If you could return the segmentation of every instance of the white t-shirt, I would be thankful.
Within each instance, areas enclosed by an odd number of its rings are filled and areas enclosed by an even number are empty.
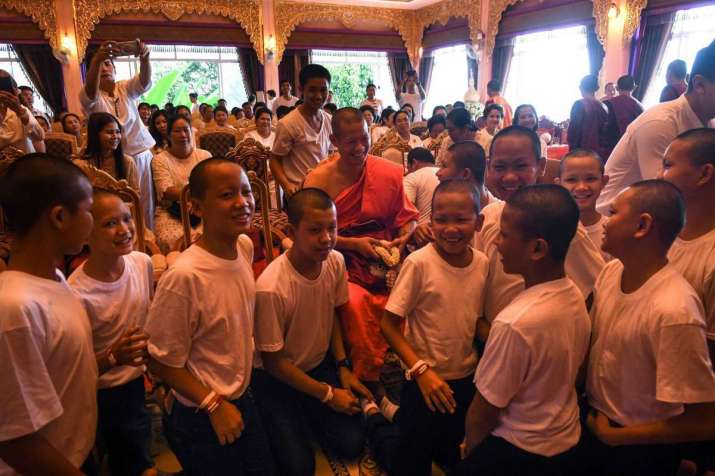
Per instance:
[[[253,248],[249,237],[241,235],[237,243],[238,257],[234,260],[226,260],[211,254],[196,244],[192,245],[180,255],[172,267],[161,276],[150,310],[145,329],[150,336],[148,349],[151,356],[164,365],[177,368],[187,367],[190,373],[206,386],[229,399],[235,399],[241,396],[249,385],[252,365],[253,345],[253,319],[255,295],[255,285],[252,269]],[[184,405],[192,406],[196,404],[176,393],[177,397]]]
[[[410,134],[410,137],[408,143],[410,147],[410,148],[423,147],[423,143],[421,139],[417,136],[413,134]]]
[[[500,221],[505,202],[497,201],[484,208],[481,212],[485,217],[481,233],[481,239],[475,241],[489,258],[490,266],[485,305],[485,317],[491,322],[497,314],[508,305],[516,295],[524,289],[524,281],[520,275],[505,273],[496,245],[496,240],[500,231]],[[584,227],[579,223],[576,233],[567,252],[565,264],[566,274],[580,290],[585,301],[591,292],[598,276],[605,264],[600,252],[589,238]]]
[[[247,133],[247,137],[252,138],[260,143],[265,147],[271,149],[273,146],[275,140],[276,134],[274,131],[271,131],[269,137],[265,138],[260,135],[256,129]]]
[[[428,223],[430,220],[432,207],[431,207],[434,191],[439,184],[439,180],[436,174],[440,167],[423,167],[407,175],[403,179],[403,184],[406,195],[419,211],[419,215],[418,224]]]
[[[85,262],[68,278],[68,283],[79,296],[89,317],[92,330],[94,349],[95,354],[104,352],[119,340],[128,328],[135,326],[144,327],[153,293],[153,270],[151,258],[144,253],[135,251],[123,257],[125,268],[120,278],[113,282],[101,282],[85,274]],[[141,376],[144,371],[144,367],[118,366],[100,375],[98,385],[99,389],[118,386]]]
[[[167,149],[152,158],[152,169],[153,177],[157,199],[161,201],[164,193],[168,189],[172,187],[182,187],[187,184],[191,172],[195,165],[204,160],[211,157],[211,153],[202,149],[195,148],[188,157],[181,159],[174,156]]]
[[[296,104],[299,99],[298,97],[292,96],[288,99],[286,99],[282,96],[280,96],[274,99],[271,107],[274,114],[276,113],[277,109],[281,106],[292,107]]]
[[[413,121],[422,121],[422,112],[423,100],[419,92],[414,93],[402,92],[400,95],[399,104],[402,108],[405,104],[409,104],[412,106],[414,113]]]
[[[486,347],[475,376],[475,383],[479,391],[489,403],[501,409],[498,424],[492,433],[528,452],[550,457],[561,453],[576,445],[580,436],[579,412],[575,384],[579,369],[588,351],[590,332],[590,321],[582,295],[570,279],[564,278],[536,285],[521,292],[493,321]]]
[[[383,104],[382,100],[376,98],[371,100],[366,98],[367,99],[363,100],[359,107],[361,107],[365,105],[372,107],[376,114],[376,115],[380,115],[382,112],[383,108]],[[377,119],[377,116],[374,118]]]
[[[84,462],[94,443],[97,419],[96,395],[98,371],[93,350],[90,324],[82,304],[58,271],[55,281],[16,271],[0,272],[0,379],[2,387],[0,394],[0,441],[7,441],[37,432],[77,468]],[[18,474],[0,460],[0,475],[9,476]]]
[[[115,82],[114,96],[112,98],[99,88],[94,100],[89,99],[84,88],[78,93],[83,112],[87,116],[94,112],[106,112],[115,116],[122,125],[122,142],[123,152],[131,156],[135,156],[144,151],[150,149],[155,145],[155,141],[140,118],[135,102],[140,96],[151,88],[151,80],[145,89],[141,83],[139,74],[128,80]]]
[[[601,218],[595,223],[584,227],[589,238],[600,252],[603,258],[606,263],[614,259],[611,255],[602,250],[603,233],[604,229],[604,223],[609,220],[605,215],[601,215]]]
[[[406,319],[405,337],[419,358],[426,361],[444,380],[460,379],[473,373],[477,363],[477,355],[473,346],[477,321],[483,315],[484,287],[488,270],[488,260],[483,253],[473,249],[473,260],[467,267],[459,268],[449,265],[438,253],[433,243],[409,255],[402,266],[385,308],[389,312]]]
[[[677,238],[669,250],[668,257],[671,265],[683,275],[697,293],[704,307],[707,337],[711,340],[715,340],[715,229],[693,240],[685,240]]]
[[[329,115],[321,109],[317,112],[322,118],[320,129],[316,132],[308,123],[299,110],[295,109],[278,122],[272,153],[283,158],[282,164],[287,178],[294,183],[302,183],[309,171],[315,167],[330,154],[330,137],[332,130]]]
[[[29,137],[33,134],[42,137],[44,134],[39,124],[29,109],[22,105],[19,106],[27,111],[29,118],[28,124],[24,125],[18,115],[10,109],[7,109],[4,117],[0,122],[0,150],[10,146],[14,147],[26,153],[36,152]]]
[[[322,362],[330,347],[333,324],[335,320],[335,309],[348,301],[347,275],[343,255],[333,250],[322,264],[322,269],[318,278],[311,280],[300,274],[293,266],[285,253],[278,257],[263,271],[256,284],[255,341],[257,351],[274,352],[283,349],[285,356],[299,368],[304,371],[312,370]]]
[[[613,150],[605,165],[605,174],[610,177],[597,202],[597,208],[600,213],[608,214],[611,203],[623,189],[640,180],[656,178],[661,167],[665,151],[673,139],[681,133],[691,129],[705,127],[690,106],[684,94],[677,99],[657,105],[647,110],[632,122]]]
[[[673,266],[667,265],[655,274],[635,292],[624,294],[621,289],[622,263],[615,259],[605,267],[596,284],[591,312],[593,331],[587,379],[587,392],[590,404],[612,420],[624,426],[661,421],[683,413],[685,404],[715,401],[715,378],[707,349],[702,305],[693,289]]]

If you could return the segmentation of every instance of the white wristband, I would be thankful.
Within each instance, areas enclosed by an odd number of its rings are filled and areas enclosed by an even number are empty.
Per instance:
[[[323,403],[327,403],[331,401],[333,399],[334,395],[333,388],[329,384],[325,384],[327,385],[327,390],[325,395],[321,401]]]
[[[199,406],[199,409],[205,409],[210,402],[217,396],[216,392],[212,390],[204,399]]]
[[[405,376],[406,380],[412,380],[414,374],[424,367],[429,367],[429,364],[423,360],[418,360],[411,368],[405,371]],[[423,372],[419,372],[419,374],[424,373],[424,370]]]

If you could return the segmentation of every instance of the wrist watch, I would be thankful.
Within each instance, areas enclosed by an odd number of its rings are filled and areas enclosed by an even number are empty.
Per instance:
[[[352,363],[348,358],[344,358],[344,359],[337,361],[336,364],[337,369],[339,369],[343,367],[347,368],[348,370],[352,370]]]

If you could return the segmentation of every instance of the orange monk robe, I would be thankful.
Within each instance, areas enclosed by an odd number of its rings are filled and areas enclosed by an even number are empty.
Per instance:
[[[419,212],[405,195],[403,187],[403,172],[402,167],[379,157],[368,155],[362,174],[356,182],[339,193],[335,200],[338,222],[338,235],[349,237],[371,237],[381,240],[394,240],[404,225],[418,218]],[[384,279],[371,272],[377,264],[355,253],[343,252],[349,277],[349,301],[342,314],[343,335],[348,345],[355,374],[364,381],[376,381],[388,346],[381,332],[379,323],[389,294]]]

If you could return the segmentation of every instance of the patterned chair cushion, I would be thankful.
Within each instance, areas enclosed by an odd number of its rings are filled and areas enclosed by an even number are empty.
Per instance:
[[[73,144],[69,141],[58,138],[46,138],[45,141],[46,153],[53,157],[62,159],[71,160],[73,152]]]
[[[214,156],[226,156],[230,150],[232,150],[236,145],[236,137],[233,133],[216,131],[218,132],[208,132],[199,136],[199,147],[208,151]]]

